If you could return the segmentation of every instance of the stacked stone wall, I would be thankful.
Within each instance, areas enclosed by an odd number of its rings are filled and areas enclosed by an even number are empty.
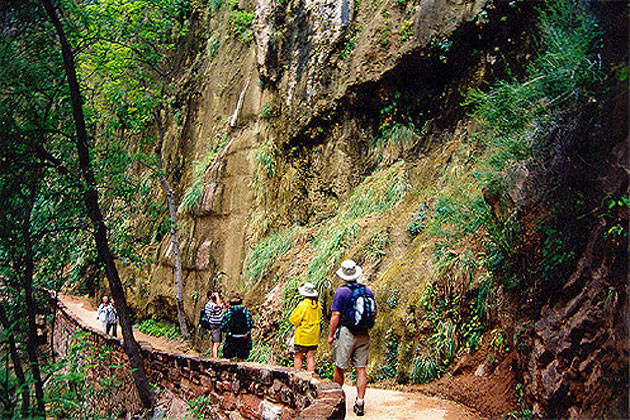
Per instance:
[[[204,396],[211,405],[211,410],[219,417],[227,417],[237,413],[247,419],[312,419],[316,420],[341,419],[345,417],[345,395],[338,385],[328,380],[321,380],[306,372],[294,369],[248,362],[233,362],[226,360],[171,353],[152,348],[145,343],[140,343],[147,373],[152,383],[167,389],[183,400],[188,401]],[[60,357],[77,356],[76,350],[72,352],[72,347],[80,344],[80,358],[93,366],[85,380],[91,381],[96,388],[101,387],[102,379],[111,378],[116,385],[108,392],[94,395],[101,395],[99,401],[90,402],[102,408],[103,412],[113,412],[123,410],[129,413],[137,412],[141,407],[129,370],[128,359],[120,340],[107,336],[102,332],[84,324],[62,302],[58,302],[58,308],[53,328],[53,349]]]

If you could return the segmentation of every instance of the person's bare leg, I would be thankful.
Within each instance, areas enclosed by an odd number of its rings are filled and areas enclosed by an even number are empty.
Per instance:
[[[220,344],[220,342],[213,342],[212,345],[212,357],[217,358],[218,358],[218,351]]]
[[[303,353],[299,353],[298,352],[294,353],[294,368],[298,369],[302,369],[303,361]]]
[[[313,350],[306,352],[307,366],[307,371],[312,372],[314,372],[315,369],[314,352]]]
[[[367,384],[367,379],[366,370],[363,366],[363,368],[356,368],[357,380],[356,378],[357,394],[357,398],[361,400],[363,400],[365,396]]]
[[[334,372],[333,381],[337,383],[341,386],[343,386],[344,380],[344,369],[338,368],[340,367],[335,366],[334,368]]]

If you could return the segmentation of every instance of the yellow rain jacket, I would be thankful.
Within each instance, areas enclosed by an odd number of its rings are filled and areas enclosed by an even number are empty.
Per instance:
[[[322,311],[318,301],[306,298],[294,309],[289,318],[290,322],[297,327],[295,333],[294,345],[309,346],[317,345],[320,332],[320,322],[322,315]]]

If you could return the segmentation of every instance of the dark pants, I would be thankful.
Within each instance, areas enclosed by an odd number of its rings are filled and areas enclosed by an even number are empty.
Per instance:
[[[106,334],[110,334],[110,329],[111,331],[111,335],[115,337],[117,336],[117,323],[107,323],[106,326]]]
[[[223,354],[224,358],[231,359],[235,357],[241,359],[245,360],[247,359],[252,348],[252,342],[251,337],[241,338],[236,338],[232,337],[228,334],[224,341],[223,350]]]

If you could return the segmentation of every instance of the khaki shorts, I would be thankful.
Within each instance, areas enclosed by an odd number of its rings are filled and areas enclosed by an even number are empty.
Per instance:
[[[350,360],[355,368],[364,368],[368,365],[369,349],[370,342],[369,335],[353,335],[346,326],[341,326],[339,330],[338,335],[333,345],[333,353],[335,364],[338,368],[346,370],[350,367]]]

